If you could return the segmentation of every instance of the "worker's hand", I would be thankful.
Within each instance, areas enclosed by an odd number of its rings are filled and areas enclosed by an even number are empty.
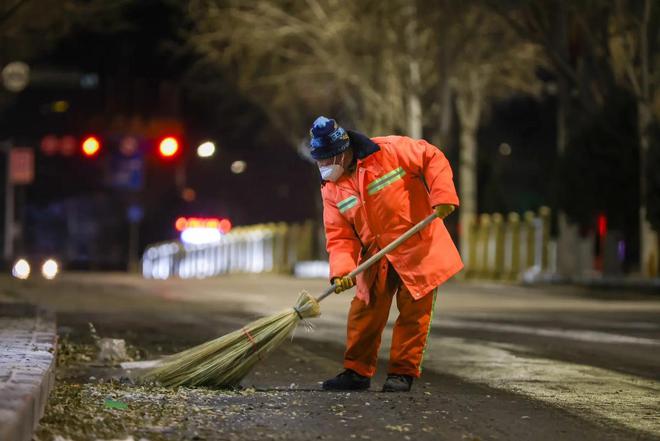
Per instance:
[[[335,288],[335,293],[339,294],[344,291],[349,289],[355,285],[355,281],[351,277],[345,276],[343,277],[336,277],[332,279],[332,283],[337,286]]]
[[[440,204],[434,207],[434,209],[437,217],[441,219],[443,219],[453,212],[455,210],[455,206],[450,204]]]

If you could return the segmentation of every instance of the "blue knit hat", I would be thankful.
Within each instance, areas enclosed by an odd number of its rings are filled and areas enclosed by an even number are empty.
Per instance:
[[[311,137],[310,145],[312,159],[319,160],[330,158],[343,152],[349,147],[350,142],[349,137],[346,131],[336,123],[335,119],[329,119],[323,116],[319,116],[314,122],[310,131]]]

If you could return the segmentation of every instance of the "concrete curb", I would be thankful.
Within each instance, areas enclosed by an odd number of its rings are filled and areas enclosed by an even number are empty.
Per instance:
[[[32,439],[34,430],[43,414],[49,394],[54,384],[55,376],[57,341],[55,318],[53,314],[32,305],[5,303],[0,303],[0,440],[15,441],[28,441]]]

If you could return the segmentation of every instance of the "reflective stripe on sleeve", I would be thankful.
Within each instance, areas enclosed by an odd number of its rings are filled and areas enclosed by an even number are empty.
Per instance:
[[[337,208],[339,209],[340,213],[343,213],[356,205],[359,199],[355,196],[351,196],[351,197],[345,199],[341,201],[337,204]]]

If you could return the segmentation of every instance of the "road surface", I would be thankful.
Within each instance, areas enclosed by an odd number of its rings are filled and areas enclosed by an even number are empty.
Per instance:
[[[369,392],[333,393],[319,391],[321,381],[341,371],[346,314],[352,294],[334,295],[322,303],[322,316],[314,320],[314,332],[298,329],[293,339],[260,365],[244,380],[244,391],[148,388],[121,379],[127,373],[95,361],[88,322],[93,323],[100,337],[124,338],[136,358],[153,358],[197,344],[230,331],[255,318],[291,307],[300,289],[319,293],[325,282],[270,275],[237,275],[205,280],[150,281],[124,274],[72,273],[51,282],[37,279],[25,282],[0,278],[0,301],[31,301],[56,309],[63,357],[58,372],[58,382],[37,434],[38,440],[63,439],[205,439],[238,440],[262,439],[497,440],[660,440],[660,296],[613,291],[593,291],[572,287],[526,287],[505,284],[447,283],[439,294],[423,375],[409,394],[385,394],[378,392],[386,374],[380,369]],[[384,367],[389,346],[389,326],[384,336],[381,358]],[[397,317],[393,308],[391,322]]]

